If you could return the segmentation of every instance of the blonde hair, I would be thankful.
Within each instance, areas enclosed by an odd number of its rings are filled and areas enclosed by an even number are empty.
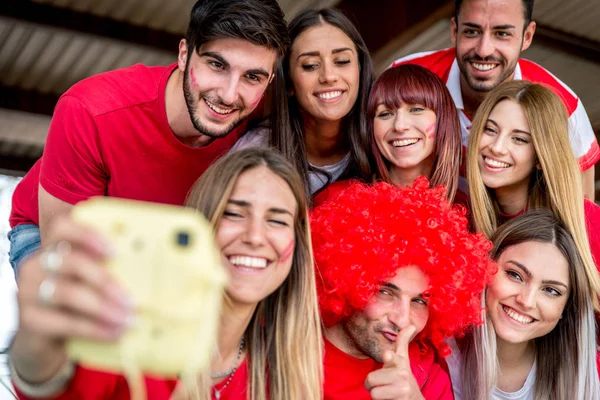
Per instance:
[[[535,357],[537,368],[535,379],[534,400],[552,399],[563,400],[600,400],[600,385],[596,360],[596,337],[595,320],[591,298],[593,297],[582,260],[571,235],[563,224],[548,210],[536,210],[510,220],[499,228],[492,237],[494,245],[491,255],[496,261],[507,248],[530,241],[554,244],[568,262],[570,293],[561,317],[554,329],[545,335],[534,339],[536,353]],[[483,313],[484,324],[477,327],[466,337],[462,354],[462,376],[463,398],[477,400],[489,400],[492,391],[496,385],[499,369],[495,332],[492,324]]]
[[[202,212],[216,229],[221,219],[238,177],[247,170],[264,166],[287,182],[297,201],[298,209],[294,224],[296,242],[291,272],[278,289],[259,303],[245,333],[249,359],[248,400],[281,399],[300,400],[322,398],[322,379],[323,348],[321,326],[317,300],[306,196],[302,180],[293,166],[274,150],[252,148],[231,153],[213,164],[196,183],[188,196],[187,205]],[[195,390],[195,398],[210,399],[210,381],[207,374],[202,375]]]
[[[587,276],[594,293],[600,294],[600,278],[591,254],[585,225],[583,189],[578,165],[569,143],[568,134],[568,118],[564,104],[552,90],[541,85],[525,81],[509,81],[500,85],[489,93],[477,111],[470,130],[470,135],[466,158],[467,174],[472,216],[475,229],[490,237],[502,221],[499,221],[499,206],[492,190],[485,187],[478,165],[479,143],[487,120],[494,107],[503,100],[511,100],[520,105],[527,120],[538,163],[541,169],[536,168],[531,172],[528,196],[528,209],[549,209],[572,235],[578,251],[581,255]],[[594,306],[599,309],[596,294],[593,298]]]

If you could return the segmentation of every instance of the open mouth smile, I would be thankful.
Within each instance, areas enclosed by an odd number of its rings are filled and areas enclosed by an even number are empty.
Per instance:
[[[206,99],[204,99],[205,102],[210,109],[216,113],[220,115],[226,115],[230,114],[237,109],[233,108],[229,109],[222,108],[212,103]]]

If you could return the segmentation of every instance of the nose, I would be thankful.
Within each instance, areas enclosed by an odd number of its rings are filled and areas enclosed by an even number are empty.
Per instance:
[[[264,242],[265,238],[264,226],[261,220],[254,218],[250,218],[245,226],[245,230],[243,236],[243,242],[253,247],[261,246]]]
[[[236,101],[239,95],[239,77],[231,75],[229,79],[223,81],[217,91],[220,101],[225,105],[233,105]]]
[[[507,150],[506,148],[505,141],[505,137],[500,134],[498,134],[489,145],[490,150],[495,154],[505,154]]]
[[[517,303],[521,305],[523,308],[528,309],[534,308],[536,305],[536,290],[533,288],[528,287],[530,286],[524,286],[518,294],[516,298]]]
[[[495,47],[491,38],[489,34],[485,32],[480,38],[475,49],[476,52],[479,57],[484,59],[489,56],[493,54],[495,50]]]
[[[400,110],[398,110],[395,117],[394,123],[394,127],[395,131],[399,132],[403,132],[407,130],[409,127],[409,118]]]
[[[407,296],[401,296],[394,304],[392,308],[388,314],[388,320],[393,324],[400,330],[404,328],[410,324],[410,307],[411,299]]]
[[[338,78],[337,72],[335,69],[335,67],[328,62],[324,62],[321,68],[319,78],[319,82],[322,84],[329,83],[333,83],[337,82]]]

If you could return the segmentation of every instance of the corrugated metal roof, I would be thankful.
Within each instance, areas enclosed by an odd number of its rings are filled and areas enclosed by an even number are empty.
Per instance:
[[[600,2],[597,0],[539,0],[535,2],[533,18],[538,23],[600,43],[600,31],[597,26],[600,21]]]

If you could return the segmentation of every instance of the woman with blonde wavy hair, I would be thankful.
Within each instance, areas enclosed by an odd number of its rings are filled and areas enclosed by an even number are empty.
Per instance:
[[[463,339],[452,342],[453,351],[448,360],[456,400],[502,400],[506,399],[525,400],[600,400],[600,385],[596,360],[595,322],[592,300],[593,295],[583,262],[573,238],[564,225],[548,210],[534,210],[505,223],[491,236],[494,247],[490,255],[498,262],[498,271],[484,296],[485,310],[483,317],[484,324],[476,327]]]
[[[490,92],[480,107],[473,121],[466,159],[467,171],[472,217],[474,228],[489,237],[504,222],[529,210],[540,209],[549,209],[572,235],[594,293],[600,293],[600,280],[590,249],[590,245],[586,231],[586,221],[590,240],[594,242],[599,240],[596,230],[600,221],[593,221],[598,206],[584,199],[578,166],[570,148],[568,136],[568,120],[565,108],[561,100],[552,90],[541,85],[525,81],[510,81],[502,84]],[[593,302],[598,309],[597,295]],[[596,260],[600,261],[600,255],[596,255]]]
[[[322,398],[322,336],[317,301],[306,197],[302,180],[294,167],[279,154],[271,150],[248,149],[225,156],[210,167],[195,184],[188,198],[187,206],[199,210],[212,224],[224,266],[229,275],[214,357],[210,369],[197,379],[180,386],[177,381],[145,377],[146,391],[154,399],[304,400]],[[127,329],[126,319],[115,319],[114,315],[129,315],[127,295],[104,270],[101,261],[108,256],[101,236],[67,219],[59,219],[51,231],[49,246],[68,240],[73,250],[64,255],[56,276],[56,297],[43,301],[37,294],[40,283],[49,274],[39,253],[24,261],[20,284],[20,326],[11,350],[10,361],[13,380],[21,398],[84,399],[129,399],[130,393],[124,376],[87,369],[68,360],[65,341],[73,337],[101,340],[115,340]],[[70,291],[78,296],[58,296]],[[36,318],[22,318],[27,315],[36,315]]]

